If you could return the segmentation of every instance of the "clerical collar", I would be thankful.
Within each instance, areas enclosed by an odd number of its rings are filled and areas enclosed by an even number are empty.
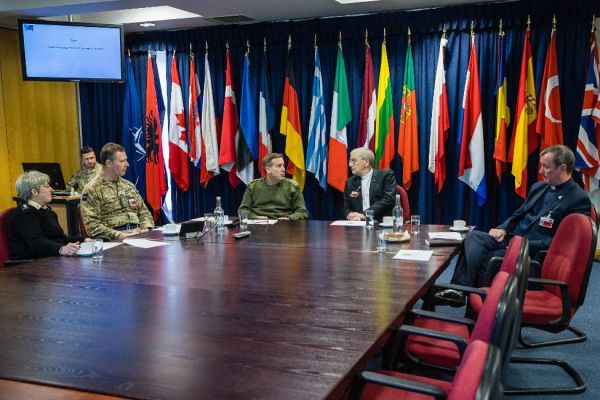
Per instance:
[[[49,207],[40,204],[31,199],[30,198],[27,202],[27,204],[33,207],[38,210],[47,208]]]
[[[570,181],[571,179],[568,180],[560,184],[556,185],[551,185],[550,187],[552,191],[563,189]]]
[[[363,182],[372,180],[371,179],[373,174],[373,170],[372,168],[369,172],[362,176],[361,177],[361,181]]]

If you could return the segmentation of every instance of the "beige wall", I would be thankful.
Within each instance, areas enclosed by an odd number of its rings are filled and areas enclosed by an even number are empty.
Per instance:
[[[15,205],[11,198],[15,193],[14,185],[17,177],[22,171],[21,162],[60,162],[66,179],[79,167],[79,150],[80,146],[76,92],[75,83],[23,81],[22,77],[18,33],[12,30],[0,29],[0,210]]]

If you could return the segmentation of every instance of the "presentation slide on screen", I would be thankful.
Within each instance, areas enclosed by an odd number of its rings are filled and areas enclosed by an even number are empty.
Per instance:
[[[38,77],[53,78],[106,79],[121,79],[121,34],[119,28],[33,24],[24,24],[23,29],[23,37],[27,76],[34,78]]]

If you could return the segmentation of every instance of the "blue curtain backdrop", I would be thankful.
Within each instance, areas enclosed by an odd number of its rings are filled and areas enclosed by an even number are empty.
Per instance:
[[[420,213],[424,223],[448,223],[457,218],[464,219],[481,229],[486,229],[504,220],[523,202],[514,192],[514,180],[510,173],[510,164],[500,185],[495,176],[493,154],[495,131],[495,93],[498,24],[502,17],[507,43],[508,100],[513,120],[527,15],[531,16],[531,41],[536,81],[536,92],[539,93],[553,14],[557,17],[557,46],[565,144],[574,149],[578,131],[592,18],[593,14],[600,15],[600,3],[582,0],[566,1],[531,0],[498,4],[459,6],[409,12],[397,12],[355,17],[329,18],[292,22],[281,22],[126,35],[126,46],[131,52],[143,111],[145,102],[146,59],[148,50],[167,50],[169,64],[175,49],[186,109],[189,84],[189,47],[193,46],[199,80],[203,86],[205,43],[208,47],[217,117],[222,115],[224,92],[225,46],[227,41],[230,47],[236,97],[240,105],[242,63],[247,41],[251,44],[250,61],[252,88],[256,103],[258,96],[263,39],[267,40],[270,83],[277,124],[272,134],[274,151],[283,152],[285,144],[284,137],[278,133],[286,60],[288,35],[292,35],[292,42],[302,125],[303,144],[306,150],[311,100],[311,87],[314,68],[314,38],[316,33],[320,50],[326,113],[330,115],[338,36],[341,30],[353,115],[348,132],[349,149],[356,147],[364,63],[364,37],[367,29],[372,50],[376,81],[379,73],[383,27],[387,32],[387,48],[390,65],[397,141],[408,27],[412,30],[412,41],[415,70],[419,139],[420,170],[415,174],[409,194],[412,213]],[[457,178],[459,153],[457,138],[459,131],[458,120],[469,53],[469,33],[472,20],[475,28],[480,73],[488,201],[479,208],[474,192]],[[83,141],[98,150],[107,141],[121,142],[123,84],[81,83]],[[442,27],[447,27],[446,76],[451,126],[446,148],[447,178],[442,192],[438,195],[432,175],[427,169],[430,124],[434,78]],[[198,183],[199,171],[191,167],[191,190],[182,194],[171,181],[175,220],[182,221],[213,210],[215,196],[222,195],[225,211],[233,216],[246,187],[242,184],[232,191],[223,172],[204,189]],[[308,173],[304,194],[310,218],[331,220],[341,217],[342,194],[331,188],[324,192],[312,174]],[[529,160],[529,185],[536,181],[538,151]],[[401,161],[397,155],[391,164],[400,183]]]

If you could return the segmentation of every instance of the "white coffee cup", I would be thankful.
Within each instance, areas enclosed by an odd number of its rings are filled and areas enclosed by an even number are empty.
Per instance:
[[[465,229],[466,225],[466,221],[462,220],[454,220],[453,223],[453,228],[456,229]]]
[[[80,245],[79,254],[91,255],[93,251],[93,243],[91,242],[81,242]]]
[[[224,215],[224,224],[228,224],[229,222],[229,217],[228,215]]]
[[[393,217],[391,216],[384,216],[382,221],[383,225],[392,225],[393,223]]]
[[[163,232],[168,234],[172,234],[177,232],[178,228],[177,224],[173,223],[168,223],[170,224],[165,224],[163,228]]]

